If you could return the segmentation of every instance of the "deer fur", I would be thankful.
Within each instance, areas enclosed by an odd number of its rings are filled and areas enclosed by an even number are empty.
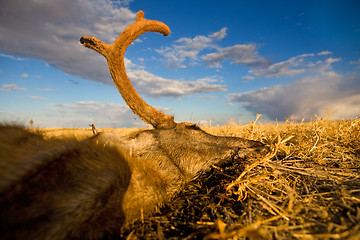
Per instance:
[[[106,57],[115,84],[128,105],[145,122],[154,126],[152,130],[140,131],[124,137],[109,133],[100,133],[84,141],[53,139],[45,140],[40,133],[36,133],[17,126],[2,124],[0,130],[0,239],[100,239],[107,235],[117,234],[135,220],[150,214],[160,205],[173,198],[180,189],[200,173],[209,169],[211,165],[266,153],[267,149],[262,143],[235,137],[220,137],[211,135],[200,129],[197,125],[189,123],[176,123],[173,117],[165,114],[146,104],[132,86],[125,72],[124,55],[126,49],[137,37],[146,32],[153,31],[169,35],[170,29],[161,22],[145,19],[141,10],[137,15],[135,23],[131,24],[112,44],[106,44],[93,37],[82,37],[80,41],[85,46],[97,51]]]

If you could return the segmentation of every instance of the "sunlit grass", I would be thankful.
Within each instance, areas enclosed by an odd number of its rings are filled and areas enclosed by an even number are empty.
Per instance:
[[[243,207],[243,212],[235,222],[228,221],[225,217],[206,221],[210,232],[206,235],[206,239],[244,239],[250,236],[265,239],[360,239],[360,119],[333,121],[329,121],[319,118],[310,122],[302,122],[288,121],[280,124],[261,124],[258,119],[247,125],[223,126],[201,126],[203,130],[214,135],[239,137],[260,141],[270,146],[271,150],[268,155],[254,159],[246,159],[244,170],[224,184],[223,190],[228,197],[240,203]],[[80,140],[93,136],[91,128],[86,129],[41,129],[45,137],[69,138],[74,137]],[[102,132],[109,132],[124,136],[143,129],[130,128],[120,128],[118,129],[98,129]],[[175,232],[175,227],[170,230]]]

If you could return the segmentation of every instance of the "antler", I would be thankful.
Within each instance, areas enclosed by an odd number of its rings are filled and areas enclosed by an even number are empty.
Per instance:
[[[173,117],[165,114],[149,105],[142,99],[133,87],[129,79],[126,74],[124,60],[124,55],[127,48],[134,40],[144,33],[149,32],[158,32],[166,36],[170,33],[169,27],[163,23],[158,21],[144,19],[144,11],[139,11],[136,16],[136,21],[127,27],[112,44],[107,44],[92,36],[82,36],[80,40],[81,44],[84,46],[94,50],[103,55],[107,60],[109,69],[115,84],[120,93],[127,104],[135,114],[139,116],[142,120],[156,128],[170,128],[175,126],[176,124]]]

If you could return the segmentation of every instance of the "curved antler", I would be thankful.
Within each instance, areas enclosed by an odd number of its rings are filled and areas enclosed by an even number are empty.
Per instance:
[[[94,50],[103,55],[107,60],[109,69],[115,84],[120,93],[127,104],[135,114],[139,116],[142,120],[156,128],[170,128],[175,126],[176,124],[173,117],[165,114],[149,105],[142,99],[133,87],[129,79],[126,74],[124,60],[124,55],[127,48],[134,40],[144,33],[149,32],[158,32],[166,36],[170,33],[169,27],[163,23],[158,21],[144,19],[144,11],[139,11],[136,16],[136,21],[127,27],[112,44],[107,44],[94,37],[86,36],[81,37],[80,41],[84,46]]]

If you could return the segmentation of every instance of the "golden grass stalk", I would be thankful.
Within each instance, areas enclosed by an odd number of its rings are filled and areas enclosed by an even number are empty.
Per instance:
[[[205,236],[208,239],[350,239],[360,239],[360,119],[333,121],[325,120],[326,116],[310,122],[303,122],[288,121],[282,124],[261,124],[258,116],[255,122],[246,125],[211,127],[201,127],[210,134],[241,137],[261,141],[269,145],[271,151],[266,156],[245,160],[241,163],[244,168],[237,176],[233,176],[224,169],[218,169],[222,176],[230,180],[224,183],[224,193],[219,193],[222,199],[227,198],[231,201],[235,201],[242,206],[241,212],[235,212],[238,216],[235,220],[229,221],[225,216],[216,219],[202,218],[195,220],[194,226],[211,229]],[[84,138],[92,135],[91,128],[79,130],[42,130],[45,136],[62,138],[71,137]],[[171,227],[167,230],[162,226],[161,233],[171,232],[176,230],[176,225],[169,220],[161,221],[156,225],[168,223]],[[105,131],[125,135],[137,129],[99,129]],[[139,236],[137,232],[132,232],[132,236]],[[217,204],[222,205],[223,199]]]

